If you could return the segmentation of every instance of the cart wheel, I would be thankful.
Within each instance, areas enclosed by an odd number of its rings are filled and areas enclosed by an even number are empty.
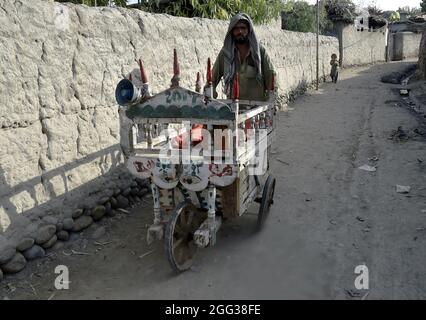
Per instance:
[[[177,272],[181,272],[187,270],[192,266],[193,260],[198,248],[194,242],[193,239],[194,232],[198,229],[207,216],[206,213],[199,211],[190,201],[182,201],[174,210],[167,225],[165,237],[165,249],[168,260],[172,268]]]
[[[263,226],[269,213],[270,207],[273,203],[274,192],[275,188],[275,177],[274,179],[270,174],[264,186],[258,215],[257,224],[257,229],[260,230]]]

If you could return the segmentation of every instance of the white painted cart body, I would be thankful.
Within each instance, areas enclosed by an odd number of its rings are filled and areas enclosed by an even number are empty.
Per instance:
[[[147,242],[165,239],[165,248],[169,262],[175,271],[184,271],[191,267],[197,248],[211,246],[216,243],[216,234],[224,219],[240,216],[246,212],[254,200],[260,203],[257,227],[262,227],[273,200],[275,180],[268,172],[268,155],[275,131],[275,119],[274,95],[272,91],[268,102],[212,99],[211,87],[206,86],[203,94],[179,86],[176,69],[171,88],[150,97],[146,83],[139,88],[127,80],[122,80],[117,87],[116,94],[117,100],[123,107],[122,111],[126,120],[132,123],[130,135],[130,153],[126,158],[126,164],[129,171],[138,178],[150,178],[154,205],[154,220],[147,233]],[[210,133],[211,139],[197,137],[198,144],[194,145],[194,126],[205,129],[204,133]],[[232,135],[214,136],[214,130],[221,132],[232,132]],[[209,151],[198,152],[201,145],[215,152],[216,158]],[[180,135],[174,134],[172,128],[186,128]],[[142,65],[140,77],[144,77]]]

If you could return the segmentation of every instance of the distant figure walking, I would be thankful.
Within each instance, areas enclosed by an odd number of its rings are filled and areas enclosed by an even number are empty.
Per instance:
[[[331,57],[330,66],[331,64],[331,71],[330,75],[333,83],[337,83],[338,75],[338,70],[339,64],[337,60],[337,56],[336,54],[332,54]]]

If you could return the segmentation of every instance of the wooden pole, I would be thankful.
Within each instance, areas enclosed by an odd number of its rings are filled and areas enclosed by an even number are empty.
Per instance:
[[[319,90],[319,0],[317,0],[316,5],[317,8],[316,17],[317,26],[316,31],[316,90]]]

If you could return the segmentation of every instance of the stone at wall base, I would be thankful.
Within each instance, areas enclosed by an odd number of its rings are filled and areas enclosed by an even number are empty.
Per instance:
[[[75,219],[76,219],[82,216],[84,211],[83,209],[77,209],[77,211],[76,209],[72,215],[72,218]]]
[[[1,270],[2,269],[4,273],[16,273],[24,269],[27,262],[25,258],[22,254],[17,252],[13,257],[8,263],[1,266]]]
[[[8,262],[12,259],[16,252],[16,250],[11,246],[5,246],[2,248],[0,248],[0,266],[1,264],[5,264]]]
[[[45,250],[41,247],[37,245],[34,245],[34,246],[30,248],[23,252],[24,257],[28,260],[32,260],[46,256],[45,255]]]
[[[64,241],[68,241],[69,239],[69,233],[67,231],[63,230],[59,232],[58,231],[57,236],[58,240]]]
[[[95,207],[92,212],[92,218],[96,221],[100,220],[105,214],[106,213],[106,209],[105,206],[101,205],[99,205]]]
[[[55,235],[45,243],[41,245],[44,249],[46,249],[50,248],[55,244],[57,240],[57,236]]]
[[[71,218],[67,218],[63,220],[63,230],[68,231],[72,230],[74,226],[74,220]]]
[[[37,235],[35,239],[35,243],[40,245],[41,244],[48,242],[53,236],[56,232],[56,226],[54,225],[45,225],[38,229]]]
[[[17,247],[17,250],[22,252],[30,248],[35,244],[35,240],[32,238],[25,238],[23,239],[22,239]]]
[[[75,220],[73,229],[71,230],[74,232],[78,232],[86,228],[92,224],[93,222],[93,218],[90,216],[81,216],[81,217]]]

